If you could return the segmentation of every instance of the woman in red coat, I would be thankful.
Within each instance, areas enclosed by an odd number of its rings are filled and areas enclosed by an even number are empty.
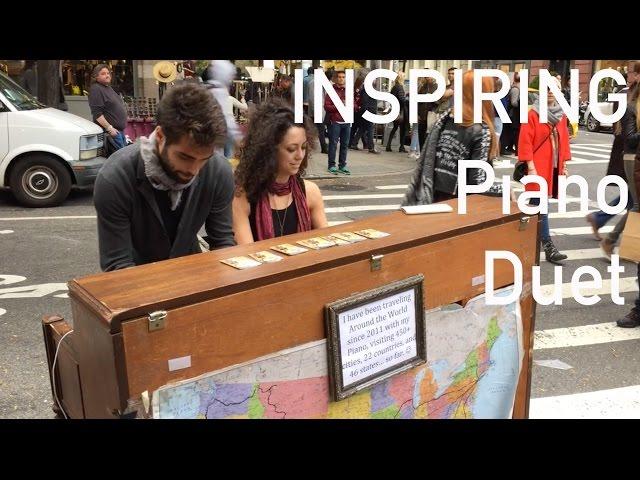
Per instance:
[[[518,156],[519,160],[527,163],[528,175],[537,175],[543,178],[547,184],[549,197],[557,198],[558,184],[558,175],[567,175],[566,162],[571,159],[567,123],[567,119],[551,92],[548,94],[548,123],[542,123],[539,116],[539,106],[538,99],[529,112],[528,123],[521,124],[518,145]],[[547,214],[541,214],[542,225],[541,240],[547,261],[555,263],[565,260],[567,256],[559,252],[553,243],[550,236],[548,218]],[[525,191],[539,191],[539,186],[535,183],[528,183]],[[532,199],[531,203],[539,206],[539,199]]]

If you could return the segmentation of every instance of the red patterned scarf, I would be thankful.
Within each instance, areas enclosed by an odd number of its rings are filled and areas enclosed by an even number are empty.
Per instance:
[[[300,232],[312,230],[310,212],[306,201],[306,197],[301,187],[300,182],[296,176],[290,176],[288,182],[283,184],[272,182],[257,202],[255,218],[256,222],[257,241],[275,237],[273,222],[272,211],[269,201],[269,193],[275,194],[279,196],[285,196],[292,192],[297,212],[297,231]]]

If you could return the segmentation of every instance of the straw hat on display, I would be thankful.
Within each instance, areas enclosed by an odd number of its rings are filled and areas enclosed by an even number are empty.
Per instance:
[[[177,76],[177,69],[175,64],[171,62],[167,61],[162,61],[155,64],[153,68],[153,74],[156,80],[163,83],[169,83],[175,81]]]

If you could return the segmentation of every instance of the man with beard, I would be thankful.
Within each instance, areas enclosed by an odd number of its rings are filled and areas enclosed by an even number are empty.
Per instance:
[[[211,249],[235,245],[232,224],[233,175],[228,161],[215,151],[226,143],[226,125],[223,113],[209,92],[200,85],[190,82],[169,89],[158,105],[157,126],[149,138],[142,137],[141,141],[117,151],[99,173],[94,186],[94,204],[97,211],[100,264],[103,271],[110,271],[201,252],[196,234],[204,224],[207,234],[207,241]]]

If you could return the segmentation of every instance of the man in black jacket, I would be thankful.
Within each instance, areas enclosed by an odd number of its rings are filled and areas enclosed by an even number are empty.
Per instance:
[[[234,192],[233,174],[227,160],[214,152],[226,142],[226,125],[222,111],[208,91],[198,84],[188,82],[170,89],[158,105],[156,130],[147,138],[142,137],[141,141],[117,151],[99,173],[94,186],[94,202],[97,213],[101,270],[110,271],[200,252],[197,233],[204,224],[211,249],[235,245],[232,227],[232,200]]]

